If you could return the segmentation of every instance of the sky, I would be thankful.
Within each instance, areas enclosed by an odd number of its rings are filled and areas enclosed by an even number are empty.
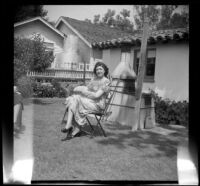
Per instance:
[[[108,9],[114,10],[116,11],[115,15],[119,13],[121,10],[126,9],[132,11],[130,12],[130,16],[133,20],[133,5],[44,5],[44,7],[43,8],[48,11],[47,17],[49,17],[49,20],[52,21],[57,21],[60,16],[63,16],[73,18],[79,20],[85,20],[86,18],[91,20],[92,21],[93,21],[94,15],[100,14],[101,15],[100,19],[101,19]]]

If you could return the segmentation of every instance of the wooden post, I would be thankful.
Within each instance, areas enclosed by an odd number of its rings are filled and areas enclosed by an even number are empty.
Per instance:
[[[142,127],[140,125],[140,113],[142,90],[143,82],[145,73],[146,61],[146,51],[147,45],[148,33],[149,29],[147,17],[145,17],[145,19],[143,29],[142,44],[141,42],[140,58],[139,62],[138,73],[136,83],[136,93],[135,98],[136,96],[135,114],[135,123],[133,123],[132,131],[134,131],[138,129],[138,128],[142,129]]]

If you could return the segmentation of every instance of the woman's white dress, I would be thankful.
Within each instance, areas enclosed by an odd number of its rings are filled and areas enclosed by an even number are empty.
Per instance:
[[[105,104],[106,98],[110,88],[109,87],[110,83],[109,79],[108,79],[104,77],[100,80],[96,79],[96,78],[91,81],[87,86],[88,87],[80,87],[80,89],[85,88],[92,92],[95,92],[101,89],[104,93],[99,98],[95,99],[90,98],[89,96],[87,97],[81,94],[75,94],[71,96],[69,96],[66,100],[66,107],[72,111],[73,112],[75,121],[80,125],[84,125],[86,122],[86,115],[90,113],[97,112],[98,112],[105,108]]]

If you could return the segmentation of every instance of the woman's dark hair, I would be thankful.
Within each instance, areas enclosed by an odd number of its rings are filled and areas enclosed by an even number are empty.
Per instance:
[[[105,71],[104,76],[107,77],[109,72],[109,70],[107,66],[102,62],[97,62],[95,65],[94,70],[93,71],[95,75],[97,75],[96,72],[97,67],[99,66],[103,67]]]

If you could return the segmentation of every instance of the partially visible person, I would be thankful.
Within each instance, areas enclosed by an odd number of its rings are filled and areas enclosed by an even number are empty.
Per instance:
[[[101,62],[97,62],[94,68],[94,75],[95,75],[94,79],[90,81],[90,83],[86,86],[79,86],[73,89],[73,95],[72,95],[67,98],[65,103],[68,110],[67,121],[66,125],[61,131],[65,133],[67,133],[67,137],[62,140],[65,140],[70,139],[78,135],[80,131],[80,130],[79,126],[83,126],[86,122],[86,115],[94,112],[98,112],[105,108],[105,103],[107,95],[108,94],[110,89],[109,84],[110,86],[110,81],[107,77],[109,71],[107,66],[103,63]]]
[[[14,133],[17,132],[19,132],[22,126],[22,118],[23,102],[23,98],[21,94],[18,90],[17,86],[14,86]]]

